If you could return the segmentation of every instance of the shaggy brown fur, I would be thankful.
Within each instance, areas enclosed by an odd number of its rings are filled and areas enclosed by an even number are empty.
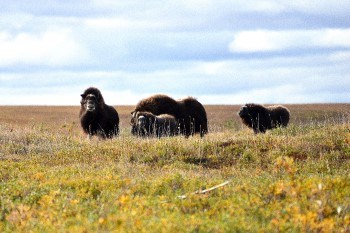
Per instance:
[[[194,98],[190,97],[187,98],[183,99],[177,101],[181,110],[183,114],[181,118],[179,118],[180,120],[180,128],[183,134],[187,136],[192,135],[195,133],[200,133],[201,138],[202,136],[203,138],[204,134],[208,133],[208,128],[207,115],[203,105]]]
[[[142,100],[136,105],[135,109],[132,113],[140,111],[146,111],[156,115],[164,114],[168,114],[174,116],[179,123],[180,133],[187,136],[192,135],[199,132],[202,137],[208,132],[207,119],[206,112],[202,104],[195,99],[191,97],[176,101],[168,96],[164,95],[154,95]],[[131,121],[132,129],[132,133],[135,134],[135,123]]]
[[[178,123],[174,116],[172,116],[168,114],[162,114],[158,116],[155,115],[149,112],[135,112],[133,115],[133,119],[132,121],[136,123],[135,126],[135,134],[136,134],[140,136],[149,136],[156,135],[157,137],[168,136],[173,136],[178,134]]]
[[[81,96],[81,107],[79,115],[81,126],[84,132],[90,136],[96,135],[102,138],[111,138],[117,135],[119,131],[119,117],[117,111],[111,106],[105,104],[103,97],[99,89],[92,87],[86,89]]]
[[[238,114],[241,118],[243,123],[254,130],[255,133],[265,133],[267,130],[278,127],[287,127],[290,117],[289,111],[286,107],[282,106],[273,106],[265,107],[261,105],[257,104],[246,104],[240,108]]]
[[[285,127],[288,125],[290,118],[290,114],[289,110],[285,107],[280,105],[273,105],[275,106],[270,106],[266,108],[269,110],[271,122],[271,126],[272,128],[281,127]]]

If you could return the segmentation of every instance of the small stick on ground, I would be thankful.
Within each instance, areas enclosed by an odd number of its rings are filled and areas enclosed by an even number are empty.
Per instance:
[[[204,190],[198,190],[190,194],[204,194],[219,188],[225,186],[231,182],[232,181],[225,181],[225,182],[220,184]],[[177,197],[180,199],[186,199],[187,197],[186,195],[182,195]]]

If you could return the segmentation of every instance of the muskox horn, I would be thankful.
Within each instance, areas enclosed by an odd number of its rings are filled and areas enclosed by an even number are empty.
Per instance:
[[[136,113],[138,112],[135,111],[133,111],[131,112],[132,118],[136,117]]]

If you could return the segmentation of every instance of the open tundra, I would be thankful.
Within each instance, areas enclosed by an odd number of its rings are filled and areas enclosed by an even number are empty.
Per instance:
[[[292,115],[288,127],[269,130],[264,134],[255,134],[241,122],[237,112],[241,106],[205,106],[209,122],[209,133],[203,138],[197,136],[186,138],[182,136],[158,138],[142,138],[131,135],[129,122],[132,106],[117,107],[120,118],[120,136],[109,140],[87,139],[81,129],[78,116],[79,106],[72,107],[0,106],[0,232],[7,232],[185,232],[350,232],[350,175],[350,121],[348,104],[327,105],[286,105]]]

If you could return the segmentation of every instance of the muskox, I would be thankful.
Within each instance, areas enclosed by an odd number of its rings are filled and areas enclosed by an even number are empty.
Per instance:
[[[184,99],[180,100],[175,100],[168,96],[159,94],[158,95],[154,95],[144,99],[139,102],[132,113],[132,115],[136,112],[149,112],[155,115],[167,114],[171,115],[175,117],[179,124],[179,132],[187,137],[196,133],[200,133],[201,137],[208,132],[207,119],[206,112],[202,104],[192,97],[188,97]],[[135,123],[131,122],[132,126],[132,133],[137,135],[135,128],[136,127]]]
[[[290,117],[289,110],[285,107],[280,105],[274,106],[265,107],[258,104],[254,104],[250,103],[252,104],[247,104],[241,107],[238,113],[244,124],[253,129],[254,133],[265,133],[267,130],[278,127],[287,127]]]
[[[119,117],[117,111],[111,106],[105,104],[104,99],[99,89],[92,87],[86,89],[81,96],[81,107],[79,115],[80,120],[83,131],[90,136],[96,135],[102,138],[111,138],[117,135],[119,131]]]
[[[174,116],[167,114],[162,114],[157,116],[149,112],[134,112],[132,119],[133,125],[135,125],[134,130],[134,134],[141,136],[156,136],[159,138],[165,136],[172,136],[177,135],[179,131],[178,126],[178,122]]]

